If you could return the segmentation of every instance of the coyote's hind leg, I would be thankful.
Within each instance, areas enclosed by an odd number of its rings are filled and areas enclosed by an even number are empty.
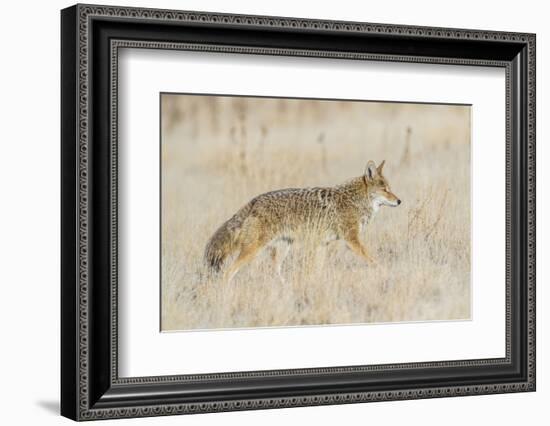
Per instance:
[[[282,240],[278,242],[270,247],[270,255],[277,272],[279,278],[284,285],[285,279],[282,274],[282,265],[290,249],[291,242],[286,240]]]
[[[224,283],[229,284],[235,275],[241,267],[248,263],[255,258],[264,245],[264,241],[255,241],[257,242],[247,244],[242,247],[236,259],[226,271],[224,275]]]

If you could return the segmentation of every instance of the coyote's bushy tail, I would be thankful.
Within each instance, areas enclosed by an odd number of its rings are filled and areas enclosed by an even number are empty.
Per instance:
[[[241,221],[234,216],[219,227],[207,243],[204,254],[205,261],[209,269],[214,272],[219,272],[226,258],[234,252],[236,248],[236,242],[241,225]]]

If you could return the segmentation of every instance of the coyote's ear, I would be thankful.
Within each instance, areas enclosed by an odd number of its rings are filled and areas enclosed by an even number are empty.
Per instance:
[[[367,164],[365,170],[364,176],[367,180],[371,180],[378,174],[377,169],[375,164],[371,159]]]
[[[379,165],[377,168],[377,170],[378,174],[382,174],[382,170],[385,163],[385,160],[383,160]]]

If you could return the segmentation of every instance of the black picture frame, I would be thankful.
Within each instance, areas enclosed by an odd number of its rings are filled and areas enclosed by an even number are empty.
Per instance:
[[[61,93],[62,105],[61,128],[62,255],[61,304],[61,414],[75,420],[83,420],[255,409],[529,391],[535,391],[535,35],[533,34],[255,16],[88,5],[76,5],[61,11]],[[120,47],[196,50],[368,60],[503,67],[506,71],[506,210],[506,324],[506,354],[505,358],[367,366],[329,366],[313,369],[263,371],[198,375],[118,378],[117,337],[117,161],[116,128],[117,52]]]

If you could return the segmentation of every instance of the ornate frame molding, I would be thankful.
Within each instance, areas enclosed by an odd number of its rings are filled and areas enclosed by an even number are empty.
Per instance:
[[[64,414],[79,420],[270,408],[454,396],[525,391],[533,391],[535,387],[535,38],[533,34],[332,21],[132,8],[78,5],[65,14],[76,26],[69,31],[76,37],[75,51],[76,125],[75,140],[67,140],[63,144],[76,144],[76,196],[74,208],[76,215],[76,278],[63,286],[74,286],[76,301],[74,316],[77,334],[73,345],[77,355],[74,366],[76,382],[70,386],[77,394],[76,407],[67,407]],[[299,32],[343,33],[421,39],[498,42],[526,46],[526,69],[526,174],[525,190],[527,239],[526,260],[526,379],[495,384],[443,386],[376,391],[322,393],[303,396],[281,396],[195,402],[183,402],[120,406],[102,405],[91,396],[90,381],[91,370],[90,361],[92,335],[90,329],[90,284],[91,252],[90,219],[93,208],[91,204],[90,119],[91,109],[91,26],[95,19],[104,19],[150,23],[207,24],[228,27],[288,30]],[[511,129],[514,89],[512,61],[448,57],[403,55],[269,47],[257,47],[157,41],[111,39],[110,44],[110,156],[111,160],[110,177],[110,333],[111,355],[109,373],[110,386],[122,388],[126,385],[147,385],[285,376],[319,375],[428,368],[485,366],[510,364],[512,355],[512,289],[511,285],[512,227],[512,139],[515,129]],[[507,238],[506,281],[506,358],[499,359],[466,360],[462,361],[288,370],[182,376],[119,378],[117,364],[117,226],[117,118],[118,48],[146,48],[188,50],[245,54],[309,56],[329,58],[386,61],[435,63],[502,67],[506,69],[507,148],[506,159]]]

